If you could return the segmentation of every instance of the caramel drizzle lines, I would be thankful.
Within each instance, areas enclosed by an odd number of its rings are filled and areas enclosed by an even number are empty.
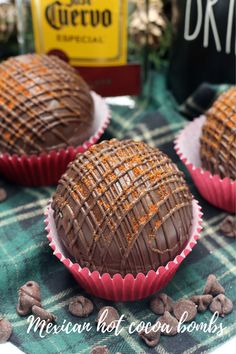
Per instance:
[[[140,188],[140,186],[135,186],[132,188],[128,187],[120,193],[115,201],[109,205],[109,210],[103,211],[102,210],[103,218],[99,223],[100,236],[97,232],[99,227],[95,228],[94,239],[98,241],[107,227],[109,228],[112,234],[115,234],[121,223],[126,217],[133,208],[125,208],[127,212],[123,212],[122,218],[118,217],[119,221],[119,225],[115,224],[115,229],[111,222],[113,220],[112,215],[116,214],[118,209],[122,208],[122,203],[136,188]],[[167,180],[158,185],[159,188],[171,182],[176,182],[177,180],[175,176],[183,174],[178,171],[173,170],[166,174],[162,175],[162,178],[158,180],[153,179],[153,183],[152,187],[144,190],[139,198],[135,200],[136,203],[140,202],[143,196],[147,195],[149,190],[149,192],[157,188],[153,186],[161,180],[166,178],[168,176],[173,178],[169,180]],[[139,230],[135,230],[133,234],[137,237],[138,235],[143,229],[146,224],[150,222],[153,217],[156,213],[158,209],[169,197],[169,195],[167,195],[164,200],[157,203],[159,205],[154,205],[154,204],[150,206],[151,214],[145,221],[140,219],[141,227]],[[164,221],[172,215],[179,209],[185,206],[190,204],[188,200],[188,202],[184,202],[178,205],[173,209],[168,212],[159,224],[155,226],[154,230],[160,227]],[[107,184],[106,189],[102,191],[104,196],[106,191],[111,191],[111,186],[119,181],[119,179],[125,175],[124,173],[116,177],[116,179],[110,181],[111,183]],[[79,228],[81,229],[84,220],[92,210],[97,201],[95,201],[85,213],[83,218],[80,222]],[[156,170],[155,169],[152,163],[148,170],[144,170],[142,174],[134,181],[132,181],[134,184],[145,175],[152,170]],[[187,186],[180,186],[174,190],[172,197],[176,192],[177,194],[181,191],[187,191]],[[107,178],[109,174],[113,173],[114,170],[118,169],[119,164],[114,166],[110,166],[110,170],[113,167],[113,170],[108,171],[104,177]],[[71,192],[74,199],[76,196],[74,190],[76,190],[77,185],[73,184]],[[131,240],[127,239],[129,246],[136,241],[132,234]],[[98,185],[103,181],[101,180],[93,185],[93,191],[98,189]],[[150,175],[145,179],[141,181],[143,186],[147,181],[150,181]],[[172,250],[179,245],[177,243],[173,248],[168,248],[164,252],[168,252]],[[160,162],[160,166],[170,162],[164,158],[164,162]],[[141,165],[151,161],[151,158],[146,161],[141,161],[140,164]],[[132,166],[132,172],[139,167],[137,166]],[[96,243],[93,244],[94,246],[91,253],[91,258],[95,248]],[[107,221],[101,230],[100,228],[101,224],[105,222],[103,221]],[[64,181],[64,187],[69,182],[68,179]],[[163,252],[155,248],[155,252],[163,253]],[[88,162],[85,166],[89,167],[92,162]],[[127,159],[132,162],[133,155]],[[87,170],[82,178],[82,181],[85,175],[89,175]],[[120,164],[123,163],[127,163],[127,160],[125,161],[122,160]],[[85,203],[87,199],[83,199],[83,203]],[[105,219],[109,215],[111,219]],[[132,223],[130,224],[134,224],[133,220],[131,219]],[[110,210],[113,210],[111,215]],[[105,257],[106,253],[102,256]],[[156,166],[158,168],[158,162]],[[173,177],[173,174],[177,174]],[[118,200],[120,202],[117,204]],[[76,243],[76,238],[74,240]],[[102,195],[97,196],[101,197]],[[134,147],[136,146],[134,143]]]
[[[215,102],[207,114],[207,120],[203,127],[203,133],[201,139],[202,144],[201,149],[202,158],[206,159],[205,162],[208,166],[208,160],[212,157],[216,158],[217,163],[215,167],[221,163],[229,174],[230,166],[233,172],[236,170],[235,166],[236,164],[235,158],[236,144],[236,88],[233,87],[221,95]],[[224,159],[222,155],[224,150]],[[231,155],[232,159],[229,159]]]
[[[111,172],[112,171],[109,171],[101,176],[102,178],[101,180],[97,179],[96,181],[96,177],[94,177],[95,181],[92,192],[100,190],[102,194],[98,195],[96,195],[96,198],[86,211],[84,212],[83,217],[80,218],[80,228],[86,219],[93,209],[97,202],[97,200],[96,199],[101,197],[106,194],[104,193],[110,190],[109,189],[119,180],[119,178],[123,177],[127,174],[126,170],[118,176],[116,176],[116,181],[115,179],[109,180],[110,184],[105,184],[103,189],[100,188],[102,187],[98,185],[102,185],[104,183],[104,179],[106,179]],[[64,176],[65,181],[61,181],[63,184],[65,188],[69,186],[69,191],[74,199],[78,201],[77,194],[74,192],[80,192],[81,195],[82,193],[83,199],[83,204],[85,204],[89,197],[89,193],[85,193],[87,194],[86,198],[81,188],[78,188],[78,184],[75,184],[75,183],[71,185],[71,181],[68,176]],[[137,153],[128,157],[126,161],[130,161],[137,156]],[[82,180],[86,177],[88,177],[88,171],[85,171],[83,176],[81,176],[81,180]],[[115,169],[119,168],[123,165],[124,161],[121,161],[120,164],[116,165]],[[76,168],[79,168],[79,162],[78,164],[74,165],[73,164],[74,170],[78,172]],[[98,205],[102,206],[101,205],[101,204],[98,199]],[[105,217],[110,212],[108,211],[109,212],[104,215]],[[102,213],[103,213],[103,209],[100,209]],[[92,184],[90,184],[90,187],[92,187]],[[152,157],[154,157],[154,152]],[[96,167],[98,168],[98,163]],[[81,209],[82,205],[80,205]],[[121,209],[122,211],[123,213],[123,209]],[[101,223],[100,221],[99,226]],[[146,155],[149,156],[149,154]],[[110,230],[113,231],[113,229]],[[98,238],[95,239],[98,240]],[[109,207],[110,209],[110,204]]]
[[[40,152],[42,149],[36,141],[44,141],[44,134],[57,125],[66,125],[75,122],[87,124],[87,114],[81,115],[78,109],[78,101],[82,110],[87,113],[91,104],[85,99],[86,95],[85,88],[81,85],[79,86],[79,78],[69,70],[69,76],[63,65],[57,65],[57,59],[53,59],[46,56],[37,57],[29,64],[24,63],[16,60],[10,59],[0,65],[0,86],[1,90],[0,103],[3,107],[0,110],[1,127],[3,139],[0,143],[6,149],[10,148],[14,152],[24,153],[25,152],[22,148],[18,150],[15,144],[18,139],[22,139],[26,144],[35,150]],[[60,106],[53,111],[47,109],[47,104],[54,99],[60,98]],[[52,129],[52,133],[65,144],[67,143],[66,137],[56,129]],[[67,97],[72,102],[77,102],[77,109],[73,109],[73,104],[69,104],[65,99]],[[49,68],[55,68],[56,64],[58,77],[53,72],[49,72]],[[41,73],[41,83],[37,82],[38,73]],[[67,77],[68,83],[60,80],[63,76]],[[47,113],[47,119],[42,119],[41,115]],[[68,84],[72,82],[75,82],[73,89]],[[17,97],[11,93],[18,93]],[[3,114],[6,110],[7,114]]]
[[[73,168],[79,175],[80,173],[79,162],[82,162],[85,157],[89,157],[91,161],[95,163],[97,168],[100,163],[99,159],[103,154],[103,149],[99,150],[95,144],[90,150],[93,154],[92,156],[88,150],[84,155],[78,155],[76,162],[76,165],[74,162]],[[115,151],[112,145],[113,141],[109,142],[104,142],[100,144],[106,147],[106,154],[109,153],[109,157],[116,156],[117,153],[121,154],[121,152],[124,148],[124,145],[128,145],[128,142],[122,142],[122,146],[120,145]],[[90,216],[94,222],[95,226],[97,222],[96,218],[95,221],[92,212],[93,210],[89,205],[86,212],[85,210],[83,220],[80,219],[80,225],[76,222],[77,227],[77,231],[83,240],[86,245],[86,241],[82,232],[81,231],[81,227],[88,214],[90,214]],[[64,187],[67,187],[67,192],[64,196],[66,200],[63,206],[64,207],[70,194],[71,188],[76,187],[76,184],[72,183],[71,178],[66,182],[68,182],[68,186],[64,183]],[[93,228],[90,223],[89,218],[87,218],[88,225],[90,228],[92,234]],[[75,243],[77,242],[76,235],[74,235],[74,239],[71,244],[72,248]],[[115,237],[115,241],[117,245],[117,249],[119,250],[121,257],[122,255],[119,245],[117,244],[117,240]],[[75,216],[77,219],[81,205],[78,205],[78,209]],[[121,238],[121,242],[123,249],[126,248]],[[137,145],[134,143],[129,143],[129,147]],[[98,205],[101,213],[103,213],[102,207]],[[85,205],[88,198],[82,201]],[[96,243],[97,247],[101,248],[98,243]],[[62,185],[64,180],[61,180]],[[125,235],[125,230],[123,230],[123,231]],[[92,194],[94,191],[92,189]],[[123,225],[120,226],[123,228]],[[108,144],[108,149],[107,147]],[[84,169],[83,172],[84,174]],[[83,173],[82,176],[83,178]]]
[[[131,223],[134,230],[133,234],[126,235],[128,243],[128,248],[124,255],[125,258],[127,258],[130,252],[132,246],[135,242],[138,236],[144,228],[152,219],[158,211],[159,207],[169,198],[168,192],[164,191],[161,196],[161,190],[168,183],[177,181],[176,176],[183,174],[179,171],[171,171],[171,172],[161,176],[158,180],[154,178],[152,187],[145,188],[143,193],[141,193],[140,198],[134,199],[133,207],[139,202],[141,202],[143,208],[147,214],[137,221],[137,218],[131,216]],[[158,188],[157,193],[164,199],[164,201],[156,202],[149,207],[149,212],[147,213],[145,206],[142,202],[142,197],[148,195],[152,199],[150,192],[155,190]],[[113,216],[117,209],[122,206],[129,195],[132,194],[132,188],[130,193],[126,192],[131,190],[128,188],[123,190],[124,194],[121,194],[122,198],[118,197],[113,204],[110,205],[113,212],[109,216]],[[175,208],[173,212],[171,210],[165,217],[158,221],[158,227],[160,227],[166,219],[167,219],[172,215],[179,209],[189,204],[189,202],[183,203]],[[114,230],[111,226],[110,229],[115,233],[123,221],[129,216],[129,212],[134,212],[134,208],[125,208],[127,212],[123,212],[122,218],[119,218],[119,223]],[[152,165],[150,168],[145,170],[144,173],[134,180],[133,183],[134,184],[151,170],[160,171]],[[159,248],[154,250],[160,254],[162,254],[171,251],[177,247],[178,243],[173,247],[160,252]],[[105,219],[106,214],[105,213],[102,222],[107,221],[107,222],[103,228],[100,232],[100,238],[102,234],[105,230],[107,226],[110,226],[108,221]],[[180,191],[187,190],[187,186],[183,187],[180,187],[174,190],[172,196]],[[164,165],[169,162],[165,158],[156,167],[160,167]],[[173,175],[177,175],[171,179],[164,182],[160,183],[159,182],[167,177],[173,177]],[[150,178],[146,177],[148,178],[141,180],[141,184],[144,185],[146,181],[150,181]],[[117,208],[113,208],[117,203],[120,198],[120,201]],[[141,187],[140,184],[139,186],[135,186],[133,190]],[[158,182],[158,187],[153,186]],[[148,159],[145,163],[150,162]],[[105,258],[106,254],[101,258]],[[157,229],[157,225],[155,225],[156,230]],[[94,245],[93,252],[96,245]],[[161,152],[159,155],[163,155]],[[92,259],[93,251],[91,257]]]

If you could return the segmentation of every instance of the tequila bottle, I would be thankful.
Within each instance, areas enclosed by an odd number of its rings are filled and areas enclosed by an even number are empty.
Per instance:
[[[128,95],[135,95],[140,94],[142,70],[147,59],[145,44],[139,45],[132,38],[129,26],[137,5],[137,0],[63,0],[59,2],[55,0],[16,0],[18,16],[18,37],[21,53],[34,52],[52,54],[59,56],[77,69],[93,89],[105,96]],[[146,23],[142,30],[145,32]]]

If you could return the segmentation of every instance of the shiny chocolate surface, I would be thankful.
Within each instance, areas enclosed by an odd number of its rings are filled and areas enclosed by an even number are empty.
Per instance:
[[[111,276],[118,272],[123,276],[128,273],[135,275],[140,272],[146,273],[150,270],[156,270],[160,265],[164,265],[182,251],[189,238],[192,218],[192,196],[184,179],[183,174],[171,160],[162,152],[143,143],[130,140],[119,141],[114,139],[109,141],[104,141],[99,144],[95,145],[83,154],[78,154],[75,161],[71,162],[66,172],[62,177],[53,198],[52,206],[57,230],[63,243],[73,260],[77,261],[81,266],[104,273],[108,272]]]

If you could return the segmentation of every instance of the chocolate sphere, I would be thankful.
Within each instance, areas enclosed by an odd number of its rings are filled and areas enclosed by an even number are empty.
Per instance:
[[[210,171],[213,174],[220,175],[221,178],[228,177],[234,180],[236,179],[236,87],[233,87],[221,94],[208,111],[206,115],[206,121],[203,126],[202,133],[200,140],[200,154],[203,168]]]
[[[43,151],[47,151],[64,148],[71,145],[76,146],[80,144],[90,137],[93,132],[93,101],[87,85],[81,77],[77,74],[75,70],[66,63],[55,57],[45,55],[29,54],[11,58],[0,64],[0,152],[20,155],[25,154],[37,154]]]
[[[128,273],[135,275],[140,272],[146,273],[150,270],[157,270],[158,266],[164,265],[182,251],[189,238],[192,219],[192,198],[183,176],[174,163],[162,152],[143,143],[130,140],[119,141],[114,139],[94,146],[83,154],[78,154],[75,160],[69,164],[67,171],[62,177],[53,198],[52,207],[54,211],[54,217],[58,234],[69,255],[83,267],[87,267],[92,271],[96,270],[102,273],[113,275],[117,273],[124,275]]]

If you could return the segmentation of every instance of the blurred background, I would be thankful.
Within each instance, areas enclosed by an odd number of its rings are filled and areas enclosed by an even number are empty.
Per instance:
[[[89,71],[85,67],[79,67],[80,72],[94,89],[105,96],[129,95],[140,95],[146,83],[150,77],[150,73],[166,72],[168,86],[180,104],[197,89],[201,83],[206,82],[219,84],[226,83],[235,83],[235,0],[218,0],[214,1],[202,0],[123,0],[118,3],[127,3],[128,11],[119,15],[122,22],[122,16],[128,16],[127,43],[127,62],[123,69],[125,75],[129,72],[130,85],[114,85],[107,89],[103,87],[104,82],[112,81],[111,71],[89,66]],[[37,22],[39,32],[41,19],[39,11],[32,16],[32,7],[41,1],[32,0],[0,0],[0,61],[10,56],[35,51],[35,36],[33,22]],[[56,46],[50,53],[58,55],[63,59],[68,60],[68,54]],[[43,3],[54,4],[50,0]],[[75,33],[80,30],[74,28]],[[140,74],[140,80],[136,79]]]

